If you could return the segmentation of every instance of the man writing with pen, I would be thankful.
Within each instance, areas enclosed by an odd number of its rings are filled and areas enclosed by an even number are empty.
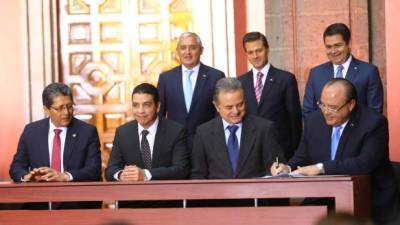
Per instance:
[[[271,166],[271,175],[277,175],[295,170],[291,173],[306,175],[315,175],[322,174],[333,175],[337,174],[350,175],[371,175],[373,216],[376,224],[399,224],[397,220],[399,209],[398,192],[388,155],[388,130],[387,121],[384,116],[357,104],[357,95],[356,90],[352,83],[342,78],[337,78],[328,82],[324,87],[318,105],[320,109],[311,114],[305,120],[303,136],[295,155],[289,160],[287,165],[275,163]]]

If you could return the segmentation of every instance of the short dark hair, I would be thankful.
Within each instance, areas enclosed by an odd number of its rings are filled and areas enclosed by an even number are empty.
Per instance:
[[[342,78],[334,78],[326,83],[324,87],[326,87],[334,85],[340,85],[344,87],[346,92],[345,94],[346,96],[346,100],[349,101],[355,99],[353,100],[357,101],[357,91],[355,87],[349,80]]]
[[[255,41],[260,40],[261,40],[264,46],[264,47],[269,48],[269,45],[266,36],[262,34],[259,32],[248,32],[250,33],[246,33],[243,38],[243,46],[244,50],[246,50],[245,45],[246,43]]]
[[[326,36],[330,36],[338,34],[341,35],[346,44],[349,44],[349,42],[351,38],[351,34],[350,30],[346,24],[342,23],[336,23],[329,25],[325,30],[323,36],[324,42]]]
[[[136,94],[148,94],[152,96],[155,103],[158,104],[159,100],[159,96],[157,88],[153,85],[148,83],[143,83],[138,85],[137,85],[132,92],[131,98],[132,97],[133,99],[133,95]]]
[[[238,79],[229,77],[225,78],[221,78],[221,79],[217,81],[215,88],[213,99],[214,102],[218,103],[218,97],[219,93],[224,91],[229,92],[239,91],[243,91],[243,88],[241,83]]]
[[[72,90],[65,84],[61,83],[52,83],[48,85],[47,85],[43,91],[42,94],[42,102],[45,107],[49,109],[53,103],[53,99],[56,97],[61,96],[69,96],[73,102]]]

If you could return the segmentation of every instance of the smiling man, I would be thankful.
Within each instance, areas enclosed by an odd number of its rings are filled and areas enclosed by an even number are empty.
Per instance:
[[[95,127],[79,120],[73,117],[73,99],[71,90],[67,85],[60,83],[52,83],[45,88],[42,94],[43,108],[48,118],[37,121],[26,125],[18,143],[18,147],[10,168],[10,176],[16,182],[59,182],[82,181],[101,181],[101,171],[100,144],[98,134]],[[58,208],[72,208],[74,204],[64,203],[66,204],[56,204]]]
[[[216,82],[221,78],[225,76],[223,72],[205,65],[199,61],[203,52],[203,48],[201,40],[197,34],[190,32],[184,32],[179,38],[176,50],[182,64],[172,69],[161,74],[158,81],[158,89],[160,96],[160,114],[169,119],[177,122],[184,126],[188,131],[188,147],[191,148],[194,136],[197,126],[214,118],[216,113],[212,103],[212,96]]]
[[[246,53],[248,61],[252,64],[253,68],[248,72],[242,75],[239,79],[242,83],[245,92],[246,110],[248,114],[256,115],[274,122],[277,128],[281,144],[285,153],[286,158],[290,158],[296,149],[300,140],[302,129],[302,123],[301,108],[297,83],[294,75],[286,71],[277,68],[271,65],[268,58],[269,52],[269,46],[266,36],[258,32],[249,32],[243,38],[243,47]]]
[[[160,108],[159,97],[156,87],[150,84],[144,83],[135,87],[132,93],[132,110],[135,120],[127,123],[117,128],[110,157],[106,171],[106,179],[110,181],[131,181],[129,182],[169,179],[186,179],[189,173],[189,154],[187,148],[187,136],[186,131],[182,126],[175,122],[157,117]]]
[[[316,175],[320,174],[335,175],[371,175],[373,216],[377,224],[399,224],[395,217],[399,214],[399,199],[396,181],[389,159],[388,140],[388,126],[386,118],[382,115],[368,108],[358,105],[356,89],[350,81],[342,78],[335,78],[327,83],[324,87],[318,105],[320,110],[312,113],[305,119],[304,133],[298,149],[287,165],[274,163],[271,169],[271,174],[276,175],[282,172],[288,172],[292,169],[296,173],[304,175]]]
[[[272,122],[252,115],[246,115],[244,93],[240,81],[234,78],[223,78],[217,82],[213,103],[220,116],[200,126],[196,133],[192,156],[192,166],[191,179],[219,179],[250,178],[259,177],[269,174],[269,169],[273,162],[277,157],[284,161],[283,153],[280,146],[277,142],[276,131],[272,125]]]
[[[323,86],[330,80],[334,78],[345,78],[354,84],[358,94],[357,102],[361,105],[366,106],[382,114],[383,106],[383,88],[379,72],[376,66],[359,60],[351,55],[351,34],[349,29],[344,23],[336,23],[327,27],[323,35],[323,37],[326,53],[329,62],[320,65],[311,69],[308,81],[306,85],[303,106],[303,116],[305,117],[312,112],[318,109],[317,102],[320,98]]]

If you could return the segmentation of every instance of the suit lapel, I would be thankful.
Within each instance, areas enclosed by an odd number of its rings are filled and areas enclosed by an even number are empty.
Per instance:
[[[357,112],[357,108],[356,108],[350,117],[350,118],[344,129],[340,138],[336,153],[335,159],[342,159],[342,155],[344,152],[345,147],[347,142],[352,135],[351,134],[353,133],[354,129],[357,125],[358,121]]]
[[[193,111],[196,104],[201,95],[202,90],[204,89],[204,85],[206,84],[208,77],[207,71],[203,64],[200,64],[199,70],[192,98],[191,105],[189,112],[189,113]]]
[[[135,120],[129,128],[128,135],[132,135],[130,140],[129,149],[126,154],[127,154],[127,158],[126,163],[132,165],[137,163],[140,168],[144,168],[144,164],[142,158],[140,150],[140,145],[138,129],[138,124]]]
[[[237,176],[244,165],[246,161],[249,154],[253,148],[253,147],[255,140],[256,135],[255,132],[255,127],[249,122],[247,118],[244,118],[243,123],[241,134],[241,140],[238,163],[235,176]]]
[[[215,156],[219,159],[218,161],[225,165],[221,166],[227,170],[225,171],[229,173],[229,177],[234,177],[234,176],[228,153],[228,151],[226,143],[225,134],[221,117],[218,117],[218,118],[214,120],[214,128],[211,132],[213,138],[214,139],[209,141],[213,143],[215,152]]]
[[[47,120],[43,120],[43,122],[41,126],[40,125],[40,129],[38,132],[39,136],[40,134],[39,149],[38,147],[39,151],[38,154],[40,154],[40,157],[39,157],[41,161],[40,165],[50,166],[49,145],[49,119],[45,119]]]
[[[358,68],[358,64],[359,64],[357,60],[353,57],[351,61],[346,75],[346,79],[351,80],[349,81],[354,81],[359,70]]]
[[[275,68],[271,65],[266,78],[264,86],[262,91],[262,95],[261,97],[260,104],[257,106],[259,107],[262,105],[265,100],[266,99],[267,99],[270,92],[273,86],[275,80],[276,72]]]
[[[75,118],[73,118],[69,127],[68,125],[67,132],[64,146],[63,161],[64,170],[68,170],[69,169],[68,165],[70,164],[68,163],[73,153],[74,147],[79,136],[78,130],[76,125]]]
[[[164,123],[163,122],[161,118],[159,118],[159,122],[156,133],[154,143],[152,158],[152,168],[154,168],[158,167],[158,166],[160,151],[162,151],[162,148],[161,148],[163,145],[165,135],[166,136]]]
[[[177,101],[181,102],[178,104],[181,105],[185,106],[185,102],[184,93],[182,77],[183,78],[182,70],[182,66],[177,66],[179,67],[175,67],[174,71],[172,72],[173,76],[173,80],[171,84],[171,85],[175,85],[175,95],[176,101]],[[185,113],[187,113],[186,108],[184,109]]]
[[[247,98],[248,100],[249,98],[249,102],[246,102],[246,104],[252,105],[256,106],[253,108],[257,108],[258,106],[257,100],[256,100],[254,84],[253,73],[251,69],[249,72],[244,75],[246,80],[244,89],[249,91],[246,92]]]

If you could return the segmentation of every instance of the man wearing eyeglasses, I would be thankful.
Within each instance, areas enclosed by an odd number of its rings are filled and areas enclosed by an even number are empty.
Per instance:
[[[42,94],[43,108],[48,118],[43,119],[26,125],[19,141],[17,151],[14,157],[9,171],[12,179],[16,182],[58,182],[81,181],[101,181],[101,169],[100,144],[98,134],[95,127],[73,117],[73,101],[71,89],[67,85],[60,83],[52,83],[45,88]]]
[[[379,224],[397,224],[391,222],[398,213],[398,195],[396,183],[388,155],[388,126],[386,118],[382,115],[370,109],[357,104],[357,93],[353,84],[348,80],[341,78],[337,78],[328,82],[324,87],[318,105],[320,109],[307,117],[305,121],[304,135],[295,154],[289,161],[287,165],[274,163],[271,168],[271,174],[276,175],[294,170],[293,174],[310,175],[326,174],[331,175],[337,174],[350,175],[371,175],[373,212],[374,220]]]

